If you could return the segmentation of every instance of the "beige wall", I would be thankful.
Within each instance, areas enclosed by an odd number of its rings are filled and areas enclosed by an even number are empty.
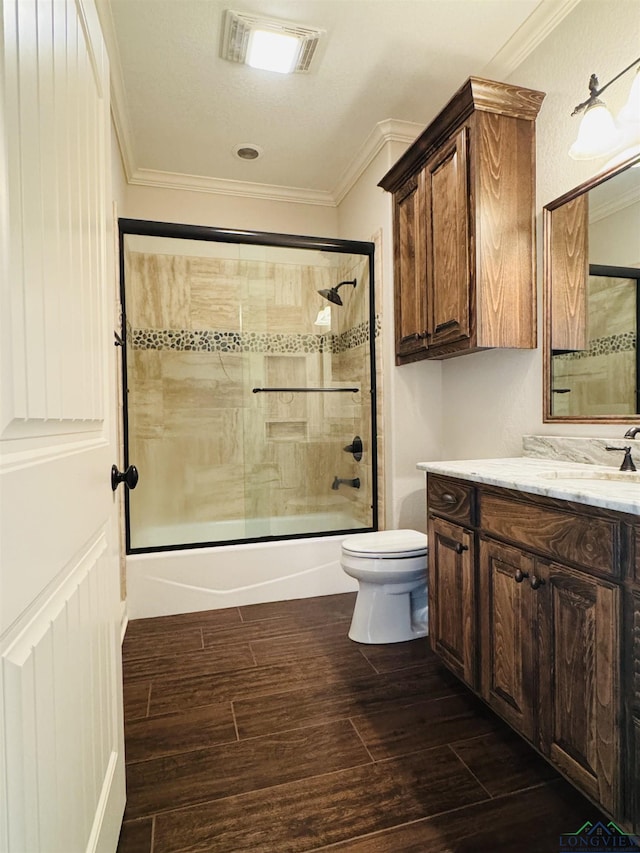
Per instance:
[[[127,187],[125,203],[126,217],[175,223],[200,225],[301,235],[329,237],[337,237],[337,212],[334,207],[256,199],[194,191],[167,189],[131,185]]]

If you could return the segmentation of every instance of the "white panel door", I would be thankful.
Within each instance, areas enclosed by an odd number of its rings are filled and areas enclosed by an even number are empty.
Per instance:
[[[9,853],[78,853],[115,850],[124,806],[124,780],[117,516],[109,472],[115,460],[115,354],[113,344],[113,229],[109,204],[109,93],[108,62],[93,0],[1,0],[0,71],[0,542],[0,850]]]

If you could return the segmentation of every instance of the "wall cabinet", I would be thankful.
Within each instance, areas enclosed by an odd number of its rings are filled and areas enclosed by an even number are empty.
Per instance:
[[[445,358],[489,347],[513,347],[532,348],[536,347],[535,213],[535,121],[544,93],[471,77],[381,181],[379,185],[393,194],[396,360],[399,365],[422,358]]]
[[[428,474],[429,590],[431,646],[446,664],[571,781],[618,822],[637,831],[640,826],[640,799],[638,777],[640,766],[640,589],[637,583],[640,538],[633,516]]]

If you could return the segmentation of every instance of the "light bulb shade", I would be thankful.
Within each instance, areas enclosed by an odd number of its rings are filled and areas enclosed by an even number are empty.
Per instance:
[[[620,134],[608,109],[602,102],[597,101],[587,108],[581,121],[576,139],[569,151],[570,158],[578,160],[598,158],[610,154],[620,146]]]
[[[627,101],[619,113],[617,117],[618,124],[623,125],[640,125],[640,67],[635,74]]]

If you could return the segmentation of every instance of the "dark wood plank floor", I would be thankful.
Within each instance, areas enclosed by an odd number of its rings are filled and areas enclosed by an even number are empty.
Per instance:
[[[185,850],[212,853],[292,853],[323,850],[363,853],[556,853],[561,833],[576,831],[589,819],[595,822],[601,815],[438,663],[424,640],[385,646],[358,645],[347,638],[355,597],[349,594],[134,621],[129,624],[123,648],[128,800],[118,853],[178,853]]]

